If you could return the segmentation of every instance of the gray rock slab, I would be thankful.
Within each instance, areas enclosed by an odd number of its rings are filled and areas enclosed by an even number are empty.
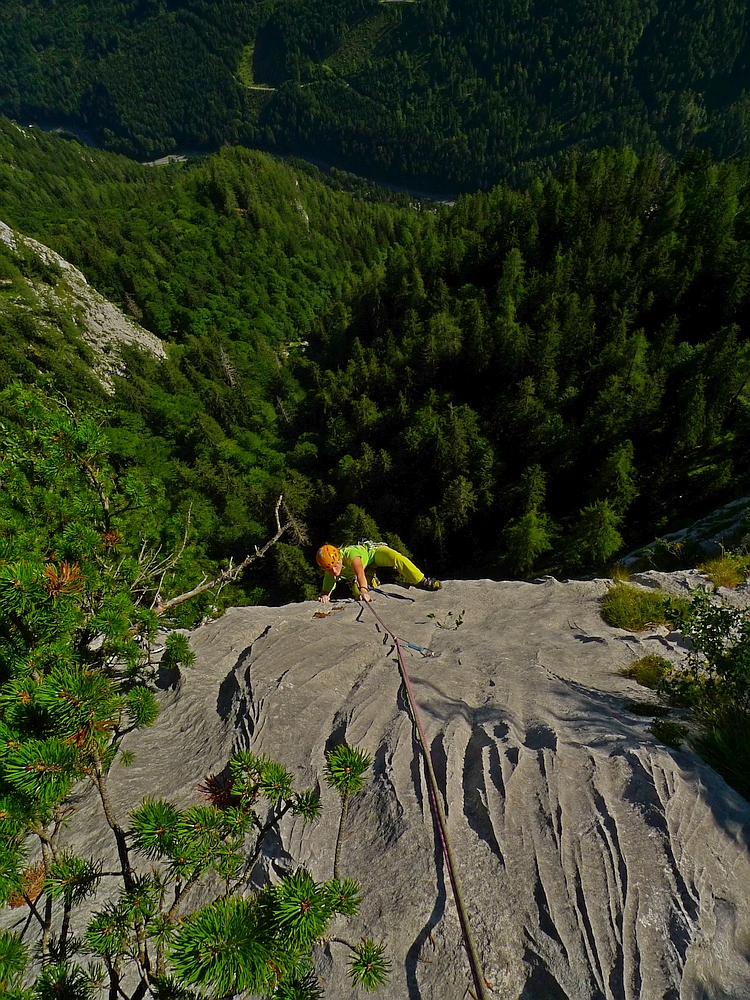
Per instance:
[[[626,702],[644,699],[644,689],[619,673],[666,630],[636,636],[605,625],[598,612],[607,581],[560,582],[548,577],[542,583],[449,582],[435,595],[386,586],[392,597],[376,594],[373,606],[394,633],[441,655],[432,659],[407,650],[406,661],[444,798],[449,832],[476,942],[493,995],[511,1000],[663,1000],[750,999],[750,805],[690,751],[678,752],[659,743],[648,730],[649,720],[628,713]],[[272,879],[287,866],[306,865],[319,880],[331,877],[339,808],[337,797],[322,780],[326,749],[345,739],[374,755],[373,775],[350,809],[340,874],[361,880],[365,901],[355,918],[337,921],[332,936],[355,942],[364,935],[386,943],[393,966],[390,984],[378,994],[385,1000],[461,1000],[471,985],[457,915],[433,826],[421,756],[405,700],[392,642],[367,608],[349,600],[326,606],[332,614],[316,619],[322,605],[310,602],[278,608],[235,608],[190,636],[197,659],[178,690],[163,693],[159,722],[128,739],[137,762],[112,771],[112,793],[122,816],[146,794],[169,797],[182,807],[196,800],[196,788],[207,774],[220,772],[233,750],[247,746],[284,763],[303,785],[321,784],[322,817],[310,827],[290,818],[261,864]],[[318,948],[318,971],[332,1000],[352,996],[344,946],[331,940]],[[92,798],[83,794],[70,830],[79,850],[112,853]],[[435,627],[463,611],[464,622],[457,631]]]

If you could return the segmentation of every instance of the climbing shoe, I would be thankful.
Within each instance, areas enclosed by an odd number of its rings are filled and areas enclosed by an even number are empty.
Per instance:
[[[436,591],[441,589],[441,583],[436,579],[425,575],[422,580],[416,585],[419,589],[430,591]]]

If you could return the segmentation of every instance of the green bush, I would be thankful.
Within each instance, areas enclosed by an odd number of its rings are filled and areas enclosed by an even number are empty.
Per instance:
[[[674,699],[690,705],[699,727],[699,733],[692,743],[701,756],[722,775],[729,784],[746,797],[750,796],[750,619],[745,611],[724,604],[704,590],[699,590],[693,597],[690,614],[683,627],[683,632],[693,645],[685,665],[672,669],[664,681],[664,690]]]
[[[649,729],[656,739],[675,749],[679,750],[687,735],[687,728],[683,725],[667,719],[655,719]]]
[[[618,583],[610,588],[602,600],[601,614],[605,622],[611,626],[632,631],[640,631],[659,625],[675,628],[685,619],[690,609],[690,602],[684,599],[671,597],[662,592],[642,589],[625,583]]]
[[[730,785],[746,798],[750,800],[750,715],[746,712],[738,711],[734,712],[728,711],[705,723],[700,734],[694,741],[695,749]]]
[[[622,675],[636,680],[639,685],[658,691],[665,675],[669,671],[671,664],[665,659],[655,654],[649,654],[637,660],[622,671]]]
[[[737,712],[750,716],[750,620],[746,612],[719,602],[705,591],[701,590],[694,595],[690,613],[683,627],[684,634],[693,645],[686,664],[670,674],[667,685],[670,694],[693,705],[701,722],[709,726],[718,723],[723,729],[727,718],[735,718]]]

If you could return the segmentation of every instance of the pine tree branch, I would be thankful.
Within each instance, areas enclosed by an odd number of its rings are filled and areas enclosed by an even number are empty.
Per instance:
[[[107,968],[107,972],[110,980],[110,984],[108,996],[108,1000],[117,1000],[118,995],[121,991],[119,985],[120,981],[119,960],[112,961],[109,956],[105,955],[104,960]],[[124,1000],[130,999],[123,994]]]
[[[31,832],[37,836],[42,844],[51,847],[51,836],[42,824],[41,822],[34,822],[30,827]]]
[[[59,948],[58,961],[65,962],[67,955],[67,942],[72,914],[72,894],[66,891],[65,895],[63,915],[59,938]]]
[[[29,907],[31,913],[37,920],[43,932],[45,929],[45,924],[43,919],[36,907],[35,903],[24,890],[22,893],[24,900]]]
[[[113,810],[109,796],[107,778],[103,768],[99,750],[93,750],[93,773],[90,772],[90,777],[99,794],[106,820],[114,835],[121,867],[121,874],[126,892],[133,892],[136,886],[125,833],[118,822]],[[148,981],[151,971],[151,966],[143,920],[139,918],[135,922],[135,931],[138,948],[138,963],[143,971],[143,975]],[[118,991],[121,991],[118,983]]]
[[[111,515],[109,507],[109,499],[96,473],[94,464],[87,459],[82,459],[81,464],[85,475],[97,494],[102,509],[104,521],[105,531],[110,530]]]
[[[184,885],[177,885],[175,888],[174,900],[167,914],[167,918],[170,922],[173,920],[179,905],[198,880],[201,874],[203,869],[198,867],[193,873]]]
[[[50,947],[52,920],[52,899],[48,894],[45,899],[44,921],[41,946],[41,954],[44,962],[50,957]]]
[[[166,575],[181,559],[188,542],[192,513],[192,505],[188,509],[181,543],[177,551],[162,559],[158,559],[162,549],[161,545],[149,552],[146,551],[146,542],[144,541],[137,560],[138,568],[138,574],[132,586],[133,591],[138,591],[141,581],[147,581],[141,589],[139,600],[154,586],[148,582],[159,576],[156,588],[157,597],[160,592]]]
[[[141,1000],[145,996],[148,989],[148,982],[146,979],[142,979],[138,986],[132,994],[129,1000]]]
[[[45,898],[44,917],[40,914],[35,905],[24,890],[23,895],[30,908],[39,921],[42,931],[41,943],[40,947],[42,959],[46,961],[49,957],[52,919],[52,899],[48,894]],[[39,838],[41,844],[42,860],[45,878],[49,875],[53,855],[52,848],[52,836],[41,822],[35,822],[31,828],[33,833]]]
[[[122,875],[126,891],[131,892],[134,888],[134,879],[125,832],[118,822],[113,810],[109,796],[106,776],[103,770],[101,758],[98,750],[93,750],[93,773],[91,773],[91,779],[98,791],[107,823],[114,834],[122,871]]]

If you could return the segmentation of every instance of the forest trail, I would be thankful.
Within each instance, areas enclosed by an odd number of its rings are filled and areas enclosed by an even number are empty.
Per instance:
[[[402,600],[376,596],[376,608],[396,634],[441,654],[433,660],[407,650],[407,664],[445,801],[449,829],[470,918],[486,976],[498,997],[639,1000],[750,997],[750,912],[749,805],[690,751],[678,752],[659,743],[648,730],[649,720],[627,712],[626,703],[654,697],[618,672],[648,650],[678,658],[681,649],[664,628],[636,636],[605,626],[597,610],[607,582],[561,582],[548,578],[536,584],[477,581],[447,582],[437,595],[385,587]],[[317,603],[235,609],[192,634],[197,661],[178,691],[167,692],[157,725],[130,737],[137,763],[111,776],[122,813],[149,792],[189,805],[206,774],[220,772],[231,752],[245,746],[283,762],[303,785],[322,778],[325,751],[344,740],[373,754],[374,774],[352,804],[340,873],[361,879],[365,899],[358,916],[332,933],[355,941],[363,934],[386,942],[393,967],[390,985],[379,994],[385,1000],[447,1000],[464,997],[471,984],[457,919],[434,834],[423,769],[403,695],[392,643],[358,603],[341,600],[322,618]],[[304,864],[318,880],[331,876],[338,811],[335,793],[323,787],[323,817],[311,827],[286,819],[273,851],[262,862],[268,873],[286,864]],[[318,951],[319,967],[329,1000],[351,996],[343,948],[333,943]],[[437,628],[435,621],[451,622],[465,609],[459,630]]]

